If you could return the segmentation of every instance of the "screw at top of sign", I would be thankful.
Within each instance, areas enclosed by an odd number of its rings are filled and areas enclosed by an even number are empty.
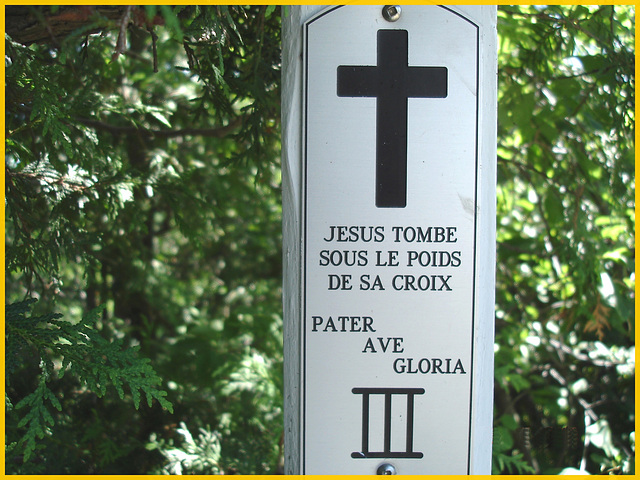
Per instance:
[[[401,13],[401,7],[397,5],[384,5],[382,12],[383,16],[388,22],[393,22],[397,21],[400,17]]]
[[[377,470],[377,474],[380,475],[394,475],[396,474],[396,470],[394,466],[392,464],[384,463],[379,466]]]

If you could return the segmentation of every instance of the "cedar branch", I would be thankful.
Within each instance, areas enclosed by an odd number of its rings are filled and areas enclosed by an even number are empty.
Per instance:
[[[148,137],[165,138],[174,138],[188,136],[199,136],[215,138],[223,138],[231,133],[242,124],[243,117],[239,116],[224,126],[219,127],[205,128],[163,129],[158,130],[141,128],[132,126],[118,126],[90,118],[80,117],[76,117],[77,121],[86,126],[100,130],[104,130],[116,135],[136,134]]]

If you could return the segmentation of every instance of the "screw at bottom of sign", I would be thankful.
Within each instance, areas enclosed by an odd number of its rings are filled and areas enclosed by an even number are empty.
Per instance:
[[[396,474],[396,470],[394,466],[392,464],[384,463],[379,466],[377,470],[377,474],[380,475],[394,475]]]

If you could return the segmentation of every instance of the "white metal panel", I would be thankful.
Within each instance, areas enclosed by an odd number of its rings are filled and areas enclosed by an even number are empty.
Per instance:
[[[332,474],[373,474],[381,463],[391,463],[399,474],[488,473],[486,443],[490,459],[493,305],[493,275],[495,232],[495,9],[404,5],[398,22],[388,22],[381,16],[382,6],[330,7],[304,22],[302,122],[302,149],[286,147],[285,176],[295,194],[285,192],[285,200],[294,203],[285,208],[285,236],[296,235],[290,219],[300,219],[301,283],[285,281],[285,325],[288,385],[287,445],[290,451],[299,442],[301,455],[287,453],[287,473]],[[338,95],[338,68],[355,68],[353,75],[379,73],[372,68],[387,61],[380,51],[384,46],[393,55],[406,56],[406,67],[437,67],[446,70],[446,95],[423,93],[422,87],[401,87],[398,102],[406,102],[406,109],[377,100],[386,93],[364,77],[361,96],[352,85]],[[376,168],[382,137],[402,122],[399,141],[406,143],[406,195],[399,205],[381,205],[375,185],[386,180]],[[300,217],[296,213],[297,185],[293,175],[296,151],[301,152]],[[286,247],[285,268],[292,279],[295,263]],[[402,35],[405,31],[406,51],[389,49]],[[285,139],[295,139],[294,126],[285,123]],[[297,90],[288,85],[284,93],[295,98]],[[290,332],[301,334],[297,345]],[[299,245],[289,237],[284,245]],[[478,427],[478,411],[485,421]],[[396,82],[394,73],[384,81]],[[284,119],[296,118],[289,110]],[[377,115],[384,108],[390,115]],[[299,394],[299,403],[289,397]]]

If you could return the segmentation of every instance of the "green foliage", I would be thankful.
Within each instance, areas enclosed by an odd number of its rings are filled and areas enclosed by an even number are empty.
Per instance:
[[[153,434],[147,448],[151,450],[158,449],[166,459],[166,463],[158,474],[181,475],[185,472],[201,475],[223,474],[219,466],[221,454],[221,448],[219,434],[200,427],[198,436],[195,440],[183,422],[177,432],[184,438],[180,447],[174,446],[172,440],[159,442]]]
[[[495,411],[494,473],[558,473],[562,471],[628,473],[635,454],[630,441],[634,434],[634,289],[635,173],[634,169],[635,95],[634,8],[626,6],[503,6],[498,10],[499,52],[498,240]],[[607,424],[607,436],[595,434],[594,426]]]
[[[165,399],[166,392],[158,389],[161,380],[150,365],[148,359],[137,357],[138,346],[124,348],[122,340],[117,339],[111,342],[104,339],[95,327],[103,308],[98,308],[88,313],[77,323],[62,321],[60,314],[48,314],[41,316],[29,316],[34,299],[6,306],[5,332],[6,348],[5,386],[8,391],[12,391],[12,378],[19,370],[19,359],[32,349],[41,370],[36,390],[22,398],[11,410],[14,415],[24,409],[24,413],[17,423],[16,430],[25,429],[22,437],[17,443],[24,455],[24,462],[28,461],[38,446],[36,442],[51,434],[55,421],[47,405],[55,408],[58,412],[62,411],[61,403],[52,390],[54,382],[66,374],[74,376],[82,386],[102,397],[110,385],[114,388],[121,399],[125,398],[124,386],[128,387],[136,409],[139,408],[141,392],[145,395],[148,405],[155,399],[165,408],[172,412],[172,404]],[[20,450],[12,448],[14,456]],[[12,403],[8,394],[7,402]]]
[[[280,174],[276,164],[279,153],[280,7],[186,6],[13,7],[42,25],[46,44],[20,44],[23,31],[12,31],[6,39],[6,296],[8,304],[29,297],[39,298],[32,318],[59,313],[69,320],[88,310],[87,323],[72,324],[53,317],[46,327],[66,336],[89,329],[96,334],[83,344],[74,336],[70,341],[84,348],[73,357],[64,341],[45,346],[57,377],[45,385],[60,402],[60,412],[45,395],[39,397],[55,423],[40,439],[27,464],[18,449],[18,415],[30,408],[8,411],[8,444],[6,465],[7,473],[142,474],[176,468],[160,449],[146,450],[150,437],[203,458],[181,466],[183,473],[211,472],[274,473],[282,454],[282,364]],[[16,362],[9,398],[18,402],[36,390],[43,375],[32,347],[7,358]],[[212,424],[221,449],[217,461],[207,457],[213,437],[197,437],[192,451],[179,424],[202,433]],[[151,408],[131,408],[149,397],[158,399]],[[78,19],[77,29],[62,34],[58,29]],[[44,429],[49,418],[40,407],[39,425]],[[122,351],[138,357],[135,376],[130,359]]]

